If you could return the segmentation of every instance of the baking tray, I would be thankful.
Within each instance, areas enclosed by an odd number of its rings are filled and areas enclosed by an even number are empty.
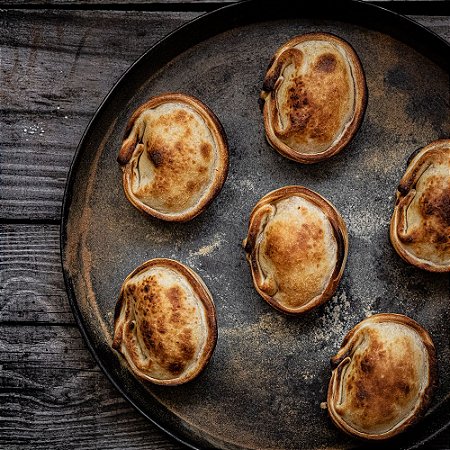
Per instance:
[[[411,448],[426,441],[450,422],[450,373],[447,369],[450,358],[450,292],[448,275],[426,273],[405,264],[391,247],[387,234],[396,188],[411,152],[435,139],[450,136],[449,77],[450,45],[411,20],[372,5],[358,2],[259,2],[255,0],[234,4],[205,15],[170,34],[136,61],[108,94],[89,125],[76,152],[67,183],[62,214],[61,241],[64,275],[70,302],[84,338],[101,368],[126,399],[140,412],[178,440],[191,447],[325,449],[355,448],[362,444],[339,432],[319,405],[325,400],[330,371],[329,358],[337,351],[346,332],[365,317],[378,312],[405,313],[428,329],[436,344],[440,370],[440,385],[427,416],[416,428],[382,446],[389,448]],[[185,224],[166,223],[143,215],[126,201],[121,184],[121,173],[116,160],[127,121],[132,111],[152,95],[176,90],[199,97],[216,113],[227,133],[230,145],[230,170],[224,189],[204,214]],[[366,74],[369,94],[365,120],[353,141],[339,156],[308,167],[283,158],[266,144],[258,98],[267,64],[278,46],[294,35],[314,31],[331,32],[349,41],[359,55]],[[217,308],[219,335],[215,353],[207,369],[194,381],[179,387],[147,386],[133,377],[110,346],[113,327],[113,312],[123,278],[142,262],[155,257],[175,258],[198,272],[212,292]],[[272,309],[255,293],[241,243],[246,234],[250,211],[259,198],[274,188],[298,183],[319,192],[337,206],[349,228],[349,256],[345,273],[335,296],[328,303],[301,317],[288,317]]]

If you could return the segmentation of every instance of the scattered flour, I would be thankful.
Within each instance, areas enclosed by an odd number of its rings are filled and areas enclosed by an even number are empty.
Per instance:
[[[32,135],[37,134],[35,135],[43,136],[45,131],[40,125],[31,125],[31,126],[23,128],[23,132],[28,135]]]
[[[323,341],[328,341],[332,339],[341,342],[347,333],[356,325],[354,312],[355,306],[351,304],[345,291],[344,291],[339,294],[332,297],[325,306],[324,314],[320,319],[320,325],[314,333],[314,339],[316,342]],[[371,306],[368,304],[363,306],[362,311],[365,318],[370,317],[373,313]]]
[[[243,179],[245,180],[237,180],[235,184],[237,188],[242,189],[244,189],[248,191],[252,191],[256,188],[255,187],[252,181],[247,179]]]
[[[224,235],[220,233],[216,233],[213,237],[211,242],[208,244],[201,247],[196,251],[190,252],[189,257],[189,259],[195,257],[202,256],[206,256],[211,254],[217,249],[224,243]]]
[[[316,378],[316,374],[313,373],[306,369],[302,372],[302,374],[301,375],[304,381],[309,381],[315,378]]]
[[[370,241],[376,234],[386,230],[390,221],[390,216],[382,217],[375,211],[360,210],[353,208],[346,214],[347,225],[351,234],[357,236],[366,241]]]
[[[173,246],[182,246],[182,239],[169,232],[165,233],[158,231],[160,230],[155,230],[151,233],[147,233],[145,236],[145,239],[150,242],[156,244],[170,244]]]

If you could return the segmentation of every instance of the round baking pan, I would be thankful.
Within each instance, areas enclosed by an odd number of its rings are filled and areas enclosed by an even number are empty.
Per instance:
[[[448,275],[426,273],[404,263],[390,246],[388,232],[395,191],[411,152],[433,140],[450,136],[449,83],[450,47],[445,42],[416,23],[381,8],[361,2],[260,2],[256,0],[234,4],[205,15],[167,36],[132,65],[103,101],[81,140],[69,174],[62,213],[61,244],[65,280],[71,306],[87,344],[105,374],[135,408],[175,438],[193,448],[260,449],[271,448],[346,449],[364,445],[337,431],[320,405],[326,398],[331,356],[337,351],[346,332],[362,319],[378,312],[403,313],[417,321],[431,333],[436,345],[440,369],[440,385],[424,421],[400,437],[383,444],[386,448],[415,448],[450,422],[450,372],[446,369],[450,356],[450,298]],[[168,223],[144,216],[127,202],[121,186],[121,172],[116,160],[129,114],[151,96],[176,90],[196,96],[212,109],[223,124],[230,143],[230,171],[222,191],[205,213],[185,224]],[[319,164],[304,166],[283,158],[266,144],[258,99],[266,68],[275,50],[293,35],[314,31],[331,32],[347,40],[360,56],[368,84],[368,105],[362,126],[350,145],[341,154]],[[207,369],[194,381],[179,387],[146,386],[133,377],[111,346],[114,308],[123,279],[139,264],[156,256],[176,259],[196,270],[212,292],[217,307],[219,336],[215,353]],[[329,199],[341,213],[349,229],[349,259],[336,295],[328,303],[301,317],[287,317],[268,306],[254,290],[241,242],[246,235],[249,215],[257,200],[273,189],[292,184],[304,185]]]

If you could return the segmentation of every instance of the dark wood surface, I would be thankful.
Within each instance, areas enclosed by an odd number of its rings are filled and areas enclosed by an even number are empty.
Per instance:
[[[81,1],[69,0],[37,1],[7,0],[0,4],[0,448],[175,449],[182,448],[133,410],[112,387],[95,363],[81,338],[67,301],[61,269],[59,246],[59,217],[67,173],[77,145],[93,113],[123,71],[144,51],[171,31],[219,3],[212,0],[178,3],[174,0],[161,2],[135,1],[128,9],[125,1]],[[429,15],[420,1],[422,10],[413,18],[450,42],[450,15]],[[446,431],[432,441],[426,448],[441,449],[450,448],[450,432]],[[440,5],[441,14],[447,11]]]

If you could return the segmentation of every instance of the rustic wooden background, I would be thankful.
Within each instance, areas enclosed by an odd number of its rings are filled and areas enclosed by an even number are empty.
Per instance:
[[[59,228],[61,205],[68,169],[81,136],[95,110],[118,78],[139,55],[175,28],[205,12],[230,2],[161,0],[157,2],[136,0],[132,3],[122,0],[0,0],[0,448],[67,449],[125,448],[130,449],[177,449],[182,448],[133,410],[111,385],[94,362],[81,337],[68,304],[60,265]],[[450,1],[409,1],[377,2],[409,15],[450,42]],[[426,448],[441,449],[450,448],[450,432],[446,431],[432,441]]]

